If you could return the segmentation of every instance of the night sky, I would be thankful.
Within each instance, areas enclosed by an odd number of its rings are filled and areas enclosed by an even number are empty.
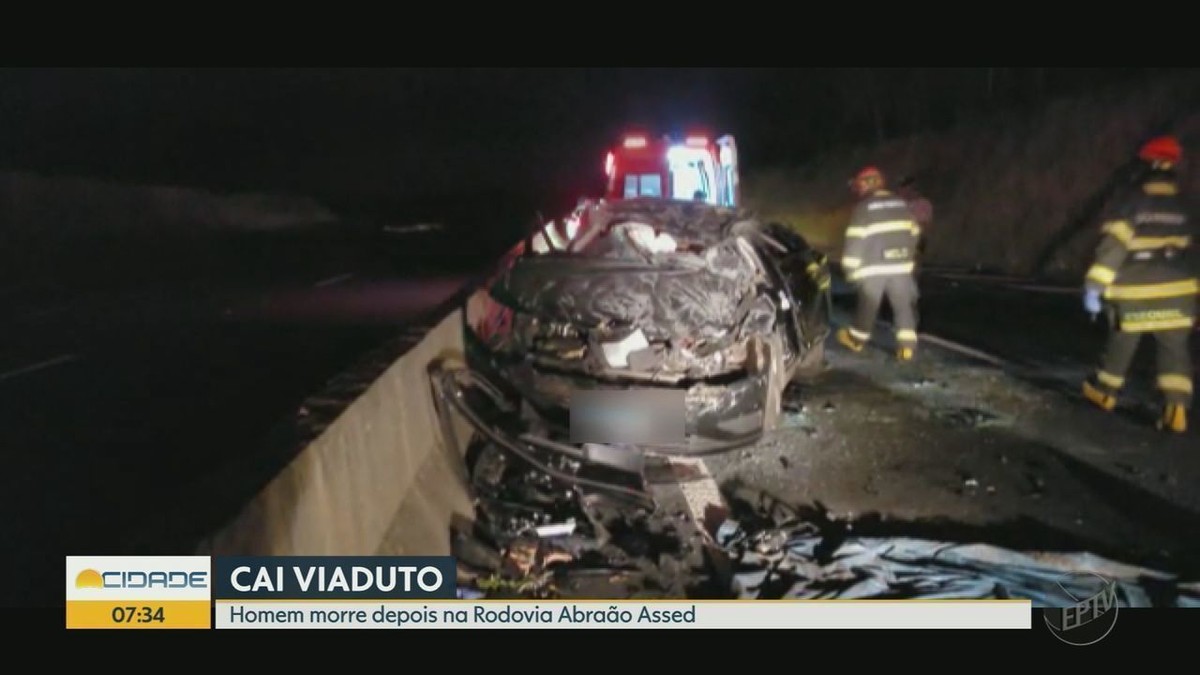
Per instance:
[[[1145,75],[1147,69],[1104,70],[983,68],[935,69],[607,69],[103,70],[0,70],[0,168],[237,190],[282,190],[340,202],[359,200],[392,203],[431,197],[503,191],[522,195],[594,192],[600,188],[603,150],[630,124],[667,131],[698,125],[737,135],[745,165],[795,164],[820,151],[951,125],[998,110],[1034,105],[1050,97]]]

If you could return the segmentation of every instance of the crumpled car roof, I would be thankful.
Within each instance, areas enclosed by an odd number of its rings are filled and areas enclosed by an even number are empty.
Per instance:
[[[581,235],[579,245],[574,250],[587,250],[589,241],[588,235],[603,236],[612,226],[624,223],[644,223],[663,233],[694,246],[708,247],[716,244],[729,235],[730,229],[735,223],[754,220],[749,212],[710,205],[705,203],[657,199],[632,199],[596,203],[586,210],[590,231]]]
[[[735,328],[745,309],[744,302],[757,277],[757,267],[730,234],[734,224],[751,220],[746,213],[699,203],[644,199],[601,203],[589,209],[587,230],[580,235],[579,253],[520,258],[496,283],[493,293],[524,311],[552,320],[569,322],[582,327],[640,328],[650,340],[676,338],[717,339]],[[680,243],[676,252],[652,254],[643,249],[630,253],[630,241],[607,241],[614,228],[625,223],[642,223]]]

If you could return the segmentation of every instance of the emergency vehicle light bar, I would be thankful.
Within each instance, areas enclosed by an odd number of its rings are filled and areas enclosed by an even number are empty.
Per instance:
[[[644,148],[647,144],[647,139],[643,136],[627,136],[624,140],[624,147],[629,148]]]
[[[708,139],[704,136],[688,136],[685,141],[685,145],[695,147],[706,147],[708,144]]]

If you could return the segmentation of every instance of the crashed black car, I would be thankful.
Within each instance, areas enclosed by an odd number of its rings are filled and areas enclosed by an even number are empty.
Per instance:
[[[752,443],[778,422],[783,390],[792,379],[816,373],[823,365],[823,343],[829,331],[829,275],[826,258],[785,225],[762,223],[747,212],[699,203],[652,199],[583,203],[573,214],[534,233],[506,256],[495,275],[469,299],[464,315],[467,362],[474,378],[525,421],[523,438],[566,439],[567,413],[573,390],[600,388],[669,388],[684,391],[686,443],[641,449],[662,454],[695,454],[724,450]]]

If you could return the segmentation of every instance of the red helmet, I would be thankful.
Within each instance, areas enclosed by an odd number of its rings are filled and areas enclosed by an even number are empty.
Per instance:
[[[1141,147],[1138,154],[1139,158],[1148,162],[1159,162],[1178,163],[1182,157],[1182,148],[1178,140],[1172,136],[1161,136],[1150,140]]]
[[[867,166],[859,171],[852,181],[852,186],[856,192],[863,194],[883,187],[884,179],[882,172],[876,166]]]

